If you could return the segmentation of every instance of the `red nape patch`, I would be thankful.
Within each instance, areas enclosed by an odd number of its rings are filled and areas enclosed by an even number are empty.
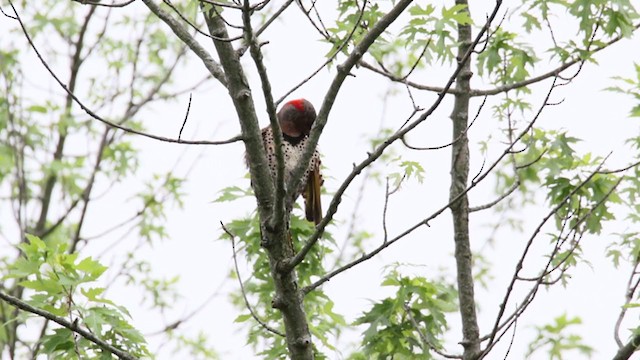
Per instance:
[[[300,111],[304,111],[304,99],[294,99],[296,100],[292,100],[287,103],[293,105],[296,109]]]

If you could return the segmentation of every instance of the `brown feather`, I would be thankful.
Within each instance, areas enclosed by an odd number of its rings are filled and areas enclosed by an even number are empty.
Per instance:
[[[305,214],[307,220],[313,222],[317,225],[322,219],[321,192],[322,179],[320,173],[319,168],[315,168],[309,175],[305,190]]]

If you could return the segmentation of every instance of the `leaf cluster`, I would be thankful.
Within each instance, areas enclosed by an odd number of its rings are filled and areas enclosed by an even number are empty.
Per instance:
[[[430,281],[420,276],[404,276],[396,269],[392,269],[387,275],[381,285],[397,289],[394,295],[374,303],[371,308],[356,320],[354,324],[367,326],[363,333],[362,344],[364,353],[368,358],[385,359],[432,359],[432,349],[442,349],[442,336],[448,328],[446,317],[446,313],[454,312],[457,308],[457,293],[454,287],[443,282]]]
[[[258,215],[254,212],[249,216],[229,222],[224,227],[237,238],[237,252],[240,248],[244,252],[246,263],[251,267],[251,275],[247,280],[243,279],[244,288],[253,310],[261,320],[279,331],[284,332],[279,311],[272,309],[270,305],[275,292],[267,252],[260,246],[261,240]],[[339,334],[346,322],[342,316],[334,311],[334,303],[320,288],[305,295],[304,307],[308,317],[310,331],[314,337],[320,341],[320,345],[316,346],[316,358],[325,358],[324,349],[335,351],[333,338]],[[261,325],[256,322],[246,308],[242,294],[239,290],[231,295],[231,300],[243,313],[234,321],[248,324],[247,343],[260,350],[258,354],[270,359],[281,358],[288,353],[285,339],[265,330]],[[336,246],[330,232],[325,232],[322,240],[307,255],[304,261],[296,267],[299,288],[309,285],[321,274],[326,273],[325,266]],[[294,212],[291,217],[289,228],[293,244],[296,251],[313,233],[316,227]],[[252,196],[252,190],[233,186],[222,190],[216,201],[234,201],[247,196]],[[229,239],[229,235],[225,232],[220,238]],[[241,275],[232,273],[230,277],[236,277]]]
[[[67,318],[88,330],[103,340],[138,357],[150,357],[144,337],[129,323],[130,315],[126,309],[103,296],[105,288],[90,286],[97,281],[107,268],[89,257],[78,260],[78,253],[68,254],[66,242],[44,241],[34,235],[27,235],[27,241],[19,246],[24,256],[15,261],[9,268],[10,272],[2,280],[16,279],[22,287],[30,291],[29,304],[58,316]],[[55,328],[42,338],[42,352],[53,358],[76,359],[92,358],[112,359],[112,354],[105,351],[92,342],[82,337],[77,337],[69,328]]]

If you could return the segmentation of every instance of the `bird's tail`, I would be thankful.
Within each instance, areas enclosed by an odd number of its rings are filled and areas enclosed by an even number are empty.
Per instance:
[[[322,178],[319,169],[314,169],[309,175],[305,190],[305,214],[307,220],[313,222],[317,225],[322,219],[321,194]]]

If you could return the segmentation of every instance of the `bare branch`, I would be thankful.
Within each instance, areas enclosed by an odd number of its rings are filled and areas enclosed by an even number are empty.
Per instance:
[[[612,174],[617,173],[624,172],[639,165],[640,165],[640,160],[622,168],[611,170],[602,170],[598,173],[603,174]]]
[[[6,13],[2,7],[0,5],[0,12],[6,17],[14,20],[18,20],[19,19],[15,16],[10,15]]]
[[[103,7],[118,8],[124,7],[134,2],[136,0],[128,0],[121,3],[116,3],[114,2],[110,4],[107,4],[100,1],[102,0],[72,0],[72,1],[86,5],[99,6]]]
[[[504,312],[516,282],[519,278],[518,274],[523,267],[524,261],[534,241],[548,220],[555,215],[562,206],[594,177],[602,167],[607,158],[605,158],[597,168],[560,201],[547,214],[532,233],[515,268],[514,273],[505,293],[504,298],[499,307],[493,329],[488,337],[489,341],[484,350],[482,357],[486,356],[495,343],[494,340],[499,329],[506,324],[500,324]],[[526,297],[523,303],[510,318],[514,318],[521,314],[531,302],[536,292],[553,261],[553,255],[559,250],[559,246],[556,246],[552,254],[549,258],[544,270],[538,278],[531,291]],[[599,205],[608,199],[609,195],[615,190],[622,179],[622,177],[599,202],[593,206],[591,210],[581,217],[571,227],[570,231],[574,231],[581,224],[586,220]],[[577,247],[577,242],[573,248]]]
[[[179,140],[151,134],[123,126],[105,119],[98,115],[86,106],[59,78],[44,59],[36,47],[26,29],[11,0],[9,0],[9,3],[16,15],[16,18],[19,23],[22,30],[31,47],[45,68],[59,85],[71,98],[76,104],[91,117],[109,126],[123,131],[129,133],[138,135],[156,140],[170,143],[194,145],[217,145],[228,144],[243,140],[242,136],[238,135],[226,140],[216,141],[192,140]],[[150,0],[142,0],[146,1]]]
[[[181,140],[181,136],[189,116],[190,109],[192,98],[192,94],[189,95],[189,100],[185,115],[185,117],[179,132],[178,140]]]
[[[276,20],[290,5],[294,0],[288,0],[283,3],[283,4],[258,30],[256,30],[254,38],[258,38],[272,23],[272,22]]]
[[[313,2],[312,7],[316,11],[316,15],[318,15],[318,18],[322,27],[322,29],[316,24],[309,14],[310,14],[311,9],[308,10],[303,7],[302,1],[296,1],[296,2],[300,9],[307,18],[312,25],[318,32],[323,37],[328,40],[330,39],[330,36],[317,12],[317,9],[315,9],[315,1]]]
[[[238,5],[233,5],[229,3],[225,2],[221,2],[210,0],[198,0],[202,3],[205,3],[210,4],[216,6],[234,9],[238,10],[242,10],[243,8],[242,6]]]
[[[211,35],[204,32],[204,31],[200,30],[200,28],[194,24],[188,19],[174,6],[170,0],[163,0],[164,3],[168,6],[186,23],[198,33],[204,36],[211,38]]]
[[[478,118],[485,104],[488,97],[486,95],[478,109],[474,118],[470,123],[465,131],[466,132],[461,133],[452,141],[446,144],[430,147],[419,147],[413,146],[409,144],[404,136],[400,139],[404,146],[412,150],[424,151],[429,150],[437,150],[445,148],[453,145],[462,139],[467,134],[470,129],[474,124]]]
[[[280,16],[290,5],[295,0],[287,0],[259,29],[255,31],[254,38],[256,39]],[[248,43],[242,43],[236,51],[241,58],[245,53],[248,47]]]
[[[225,19],[221,12],[214,6],[212,6],[211,9],[216,15],[217,17],[221,19],[224,24],[229,27],[232,28],[243,30],[243,26],[235,25]],[[232,42],[243,38],[245,36],[242,34],[232,38],[226,37],[228,38],[216,38],[216,40],[221,41],[225,41]]]
[[[119,349],[99,338],[89,331],[84,329],[78,325],[77,321],[71,322],[62,317],[57,316],[49,312],[32,306],[20,299],[0,291],[0,299],[4,300],[7,303],[19,309],[39,316],[54,322],[76,333],[95,344],[104,350],[122,359],[129,360],[134,360],[137,358],[125,351]]]
[[[520,185],[520,180],[518,179],[513,183],[511,187],[504,192],[504,193],[494,200],[488,203],[482,205],[471,207],[469,208],[469,212],[475,212],[485,210],[491,208],[512,194]]]
[[[104,155],[104,151],[109,143],[108,139],[109,133],[111,129],[109,127],[105,127],[97,152],[95,163],[91,172],[91,175],[83,192],[81,197],[83,204],[78,222],[75,228],[75,233],[71,241],[68,251],[69,254],[74,253],[80,239],[80,235],[83,228],[84,220],[85,219],[89,204],[89,199],[95,183],[96,177],[100,169],[100,165]]]
[[[389,177],[386,178],[385,190],[385,194],[383,210],[382,219],[383,231],[384,235],[383,239],[383,243],[386,243],[388,239],[387,222],[387,212],[388,202],[391,195],[395,193],[399,190],[402,183],[406,177],[406,174],[404,174],[394,189],[390,190],[389,187]]]

